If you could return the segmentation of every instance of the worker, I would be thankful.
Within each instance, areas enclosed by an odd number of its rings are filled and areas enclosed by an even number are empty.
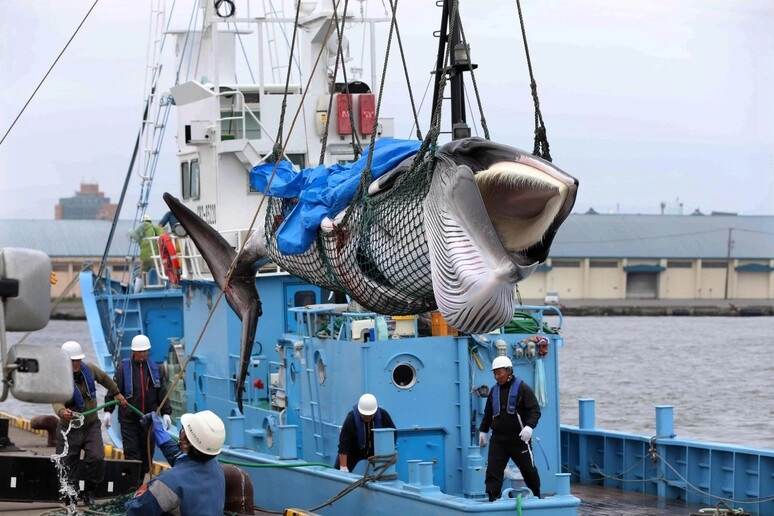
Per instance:
[[[140,424],[141,414],[156,411],[159,407],[165,427],[170,429],[172,408],[167,396],[165,377],[157,364],[149,356],[151,342],[147,336],[141,334],[135,336],[131,342],[131,358],[123,359],[113,378],[120,391],[135,409],[119,409],[118,414],[125,459],[141,460],[141,479],[150,471],[151,460],[155,447],[152,441],[148,444],[148,428]],[[110,427],[113,407],[105,408],[104,423],[106,427]],[[109,393],[105,399],[109,403],[113,397]]]
[[[151,238],[157,237],[164,233],[163,227],[153,224],[150,217],[147,214],[143,216],[142,221],[138,226],[128,232],[129,237],[138,242],[140,249],[141,271],[146,272],[152,269],[154,265],[152,257],[154,253],[158,255],[158,245],[154,242],[152,246]]]
[[[176,216],[169,210],[159,221],[159,226],[163,227],[168,226],[171,233],[178,237],[182,238],[186,236],[187,234],[185,230],[180,223]]]
[[[152,516],[164,514],[199,515],[219,515],[224,513],[226,487],[224,473],[216,458],[225,442],[225,427],[223,421],[211,411],[205,410],[200,412],[183,414],[180,418],[181,424],[179,443],[175,443],[165,428],[161,418],[154,412],[145,415],[142,420],[151,430],[154,439],[172,468],[165,471],[138,489],[134,497],[125,504],[125,515]]]
[[[513,374],[512,360],[505,356],[497,356],[492,363],[492,371],[497,383],[492,386],[488,395],[482,420],[479,429],[479,446],[484,447],[487,443],[487,434],[491,427],[492,433],[488,455],[485,484],[490,503],[500,498],[505,468],[510,458],[519,469],[526,485],[532,492],[535,497],[540,497],[540,477],[534,462],[531,444],[531,437],[541,415],[538,401],[531,387]]]
[[[70,358],[73,372],[73,397],[65,403],[53,403],[53,410],[60,419],[57,434],[56,453],[61,455],[68,444],[67,454],[63,459],[66,469],[67,481],[69,488],[63,496],[70,506],[76,504],[79,464],[83,450],[84,489],[79,496],[87,506],[94,505],[95,492],[105,473],[105,457],[101,426],[97,413],[91,413],[85,416],[81,425],[70,425],[71,421],[81,413],[91,411],[97,407],[96,383],[98,383],[107,389],[109,394],[119,401],[122,407],[127,407],[127,401],[109,375],[93,364],[83,362],[85,356],[79,343],[75,341],[67,341],[61,346]]]
[[[341,428],[339,439],[338,454],[334,467],[344,471],[351,472],[359,461],[374,455],[374,440],[372,430],[376,428],[397,428],[386,410],[379,407],[375,396],[369,393],[365,393],[360,397],[358,402],[347,415]]]

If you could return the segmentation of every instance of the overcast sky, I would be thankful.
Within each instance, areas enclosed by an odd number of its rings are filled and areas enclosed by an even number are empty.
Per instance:
[[[662,201],[671,209],[681,202],[684,213],[720,211],[774,215],[774,1],[765,0],[521,0],[531,55],[554,163],[581,181],[575,212],[659,213]],[[146,0],[101,0],[0,148],[0,219],[52,218],[58,198],[72,196],[82,182],[97,182],[113,203],[118,200],[137,134],[143,106],[150,2]],[[479,65],[476,78],[493,140],[532,150],[533,111],[515,1],[460,0],[464,26],[474,62]],[[38,0],[27,2],[0,0],[0,134],[2,138],[94,1],[90,0]],[[408,50],[415,93],[421,97],[437,50],[431,33],[438,28],[435,0],[399,1],[401,35]],[[412,137],[399,69],[388,78],[389,92],[382,107],[382,115],[396,117],[396,136]],[[163,191],[178,192],[176,160],[162,161],[149,211],[154,218],[166,211],[160,198]],[[131,189],[121,218],[132,218],[139,188]],[[469,121],[481,135],[478,114]],[[371,0],[372,9],[381,9],[382,3]],[[396,48],[390,62],[397,64]]]

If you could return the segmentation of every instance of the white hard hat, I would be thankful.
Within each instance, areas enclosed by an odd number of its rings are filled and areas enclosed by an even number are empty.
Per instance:
[[[498,356],[493,360],[492,367],[493,371],[500,368],[512,368],[512,362],[508,357],[504,356]]]
[[[361,415],[365,416],[369,416],[375,414],[378,408],[377,401],[374,395],[367,393],[362,395],[359,399],[357,407]]]
[[[147,336],[143,335],[137,335],[132,339],[131,346],[131,351],[146,351],[150,349],[151,345],[150,341]]]
[[[225,438],[225,429],[223,421],[215,414],[209,410],[205,410],[200,412],[183,414],[180,419],[184,431],[189,442],[194,448],[203,453],[209,455],[217,455],[221,451]]]
[[[146,213],[146,215],[143,215],[142,220],[145,221],[151,221],[150,215],[149,217]]]
[[[65,351],[69,356],[71,360],[82,360],[85,356],[79,343],[75,341],[67,341],[62,345],[61,349]]]

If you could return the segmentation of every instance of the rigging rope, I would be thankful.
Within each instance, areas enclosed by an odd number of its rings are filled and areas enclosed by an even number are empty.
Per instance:
[[[13,121],[0,141],[1,146],[26,109],[49,75],[82,27],[97,4],[99,0],[95,0],[82,20],[61,51],[57,56],[37,86]]]
[[[531,93],[535,108],[535,113],[534,117],[535,123],[535,134],[533,154],[551,162],[550,152],[546,129],[540,108],[536,82],[534,78],[522,12],[520,0],[516,0],[517,7],[521,29],[530,80]]]

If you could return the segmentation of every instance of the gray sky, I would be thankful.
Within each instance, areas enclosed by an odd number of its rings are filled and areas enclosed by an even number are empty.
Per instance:
[[[685,213],[723,211],[753,214],[774,214],[774,3],[769,0],[521,0],[531,56],[554,163],[581,180],[575,212],[659,213],[661,201],[673,208],[679,200]],[[52,218],[58,198],[72,196],[82,182],[97,182],[111,201],[117,202],[139,127],[144,93],[149,10],[149,0],[102,0],[0,148],[0,218]],[[532,150],[533,110],[514,0],[461,0],[464,28],[477,69],[476,77],[492,139],[524,149]],[[89,0],[37,0],[33,2],[0,1],[0,138],[10,125],[93,2]],[[406,47],[415,96],[422,97],[438,46],[431,34],[437,28],[435,0],[400,1],[400,30]],[[381,114],[395,117],[397,137],[412,137],[401,70],[392,69]],[[166,211],[160,198],[163,191],[178,192],[174,157],[161,161],[149,212],[155,217]],[[139,188],[130,187],[122,218],[132,218]],[[468,121],[482,134],[477,114]],[[167,132],[167,148],[173,150],[172,129]],[[393,46],[392,64],[398,64],[397,48]],[[381,2],[371,1],[372,9],[381,8]],[[427,108],[419,120],[428,121]]]

